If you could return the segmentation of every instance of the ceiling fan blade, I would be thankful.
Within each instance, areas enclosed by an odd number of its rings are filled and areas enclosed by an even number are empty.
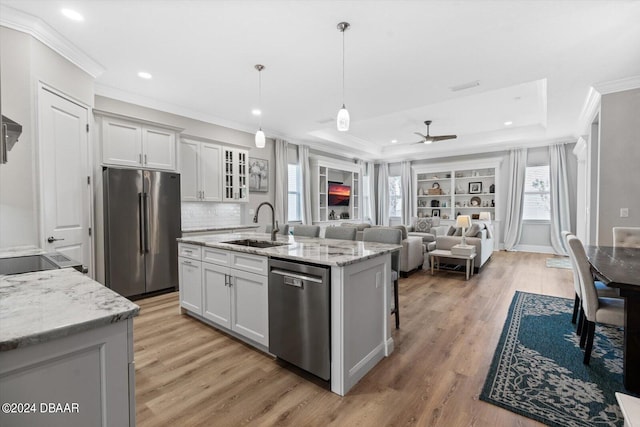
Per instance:
[[[440,136],[432,136],[431,138],[434,142],[452,139],[456,139],[457,137],[457,135],[444,135]]]
[[[422,134],[418,132],[415,132],[413,133],[421,137],[426,139],[427,137],[427,136]]]

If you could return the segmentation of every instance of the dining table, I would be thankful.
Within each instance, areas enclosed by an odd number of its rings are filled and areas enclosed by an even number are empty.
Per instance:
[[[624,345],[623,368],[624,385],[628,392],[640,393],[640,248],[630,247],[596,246],[588,244],[585,248],[590,265],[595,276],[611,287],[618,288],[621,297],[625,298]]]

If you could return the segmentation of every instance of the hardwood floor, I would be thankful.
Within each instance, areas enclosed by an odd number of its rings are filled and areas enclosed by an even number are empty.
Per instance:
[[[463,274],[417,272],[400,282],[401,329],[393,332],[395,352],[380,363],[343,398],[281,366],[271,357],[185,315],[179,315],[177,292],[138,301],[142,313],[134,321],[137,420],[138,426],[231,426],[244,425],[339,426],[537,426],[541,424],[479,400],[479,396],[515,290],[573,298],[573,277],[570,270],[545,267],[546,254],[496,252],[480,274],[465,282]]]

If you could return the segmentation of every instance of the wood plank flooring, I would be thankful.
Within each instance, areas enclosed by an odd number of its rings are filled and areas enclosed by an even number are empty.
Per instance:
[[[138,301],[142,312],[134,321],[137,421],[138,426],[240,426],[244,425],[321,426],[537,426],[542,424],[478,400],[512,298],[516,290],[573,298],[573,277],[570,270],[545,267],[546,254],[496,252],[480,273],[465,282],[463,274],[418,272],[400,281],[401,329],[393,332],[395,352],[380,363],[343,398],[283,367],[271,357],[185,315],[179,314],[177,292]]]

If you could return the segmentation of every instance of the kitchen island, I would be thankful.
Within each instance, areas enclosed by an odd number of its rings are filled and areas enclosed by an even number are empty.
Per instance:
[[[180,290],[181,311],[242,339],[263,351],[269,351],[268,290],[268,265],[271,259],[330,267],[330,385],[333,392],[343,396],[370,370],[381,360],[393,352],[393,340],[391,336],[391,254],[401,249],[401,245],[277,235],[277,246],[263,248],[231,244],[226,242],[247,240],[268,241],[271,235],[263,233],[232,233],[179,238]],[[220,304],[225,292],[231,295],[225,306],[230,310],[221,311]],[[230,284],[230,279],[238,281],[236,287]]]
[[[135,425],[135,373],[133,359],[133,318],[139,313],[139,307],[97,282],[71,268],[65,268],[22,274],[0,276],[0,395],[5,406],[0,414],[0,425],[33,426],[109,425],[118,426]]]

